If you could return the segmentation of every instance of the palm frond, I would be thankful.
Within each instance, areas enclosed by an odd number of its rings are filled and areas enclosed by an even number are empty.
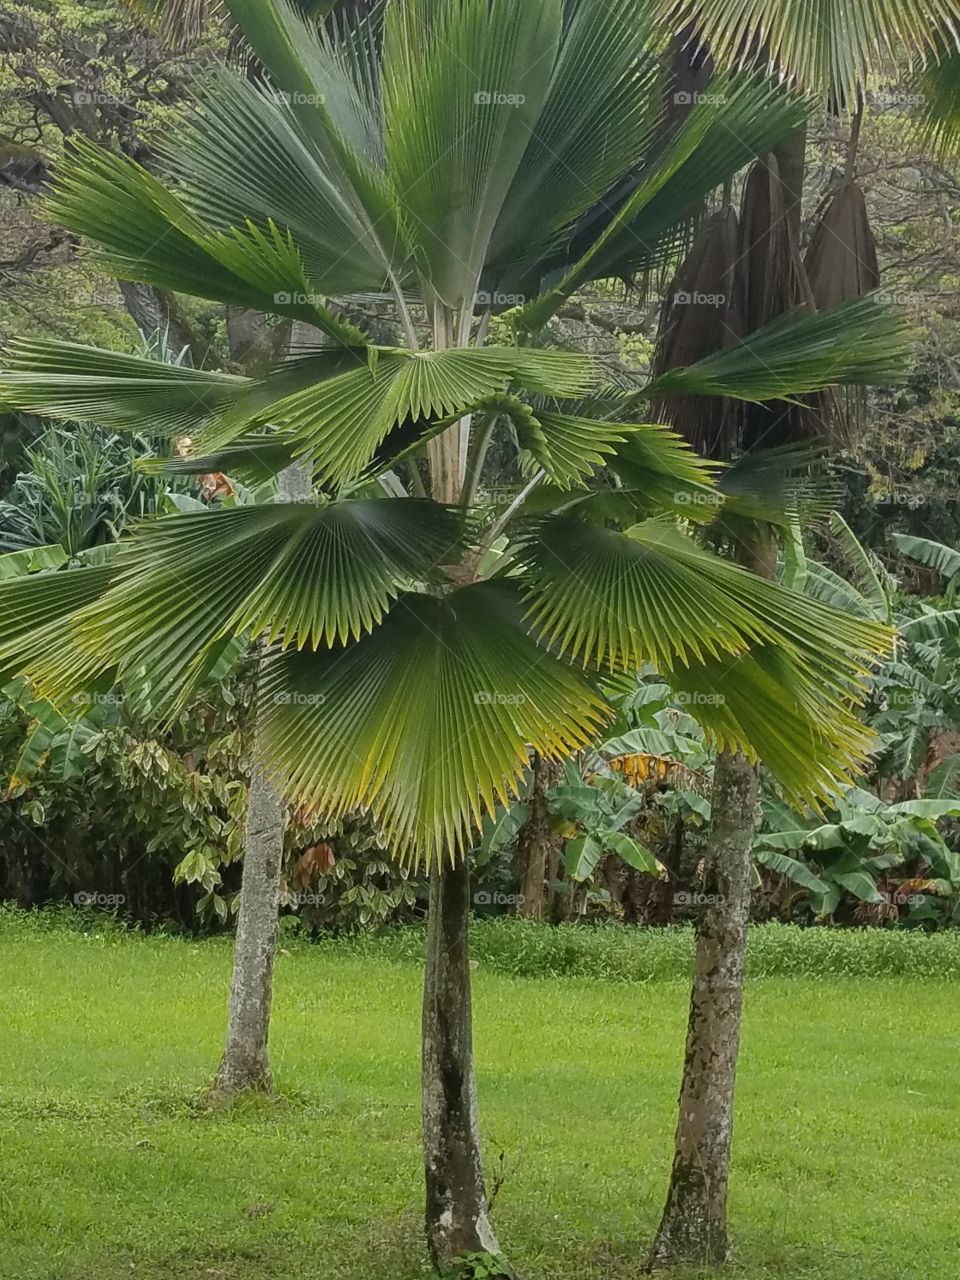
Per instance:
[[[923,104],[919,114],[918,127],[923,142],[944,159],[954,156],[960,148],[960,50],[944,43],[939,47],[937,59],[924,69],[916,81],[923,98]]]
[[[580,257],[566,270],[558,284],[512,313],[518,330],[537,333],[576,288],[588,280],[619,273],[625,275],[651,263],[665,239],[669,246],[678,226],[686,221],[714,188],[799,125],[806,118],[807,108],[799,99],[757,76],[719,77],[691,109],[679,131],[630,184],[630,190],[612,205],[608,200],[601,201],[593,217],[587,216],[578,241]]]
[[[233,476],[247,483],[258,483],[276,476],[294,461],[293,446],[280,433],[254,433],[216,452],[196,455],[189,451],[174,457],[149,457],[138,462],[139,469],[147,473],[172,476],[222,474]]]
[[[617,671],[651,662],[686,699],[689,710],[721,745],[761,757],[792,797],[822,798],[863,762],[873,739],[853,711],[865,695],[865,678],[871,661],[890,651],[890,630],[840,613],[710,555],[661,522],[651,521],[622,533],[559,516],[545,522],[520,554],[532,582],[526,596],[530,620],[542,639],[572,660]]]
[[[392,273],[403,274],[405,254],[398,231],[373,224],[339,166],[303,125],[297,106],[300,97],[273,86],[251,83],[222,68],[206,83],[196,105],[163,148],[163,159],[178,183],[190,208],[211,228],[225,232],[252,222],[266,235],[275,224],[293,239],[312,292],[333,295],[388,290]],[[331,105],[346,92],[341,78],[334,83],[335,60],[330,59],[327,76],[313,97]],[[377,120],[355,140],[359,155],[375,156],[382,150],[381,123]],[[356,120],[362,108],[356,103]]]
[[[0,377],[0,392],[6,402],[26,411],[67,420],[90,421],[112,429],[142,431],[147,427],[159,434],[191,434],[237,401],[251,385],[250,379],[218,372],[210,372],[68,342],[26,338],[14,340],[3,353],[4,367]]]
[[[707,5],[700,0],[663,0],[663,12],[679,25],[693,24],[696,39],[706,43],[719,64],[752,66],[760,62],[780,76],[794,80],[805,89],[842,102],[853,103],[872,69],[884,62],[899,65],[905,55],[923,57],[935,51],[939,33],[949,33],[955,43],[958,39],[957,14],[948,0],[888,0],[883,4],[853,0],[719,0]]]
[[[427,500],[395,499],[294,505],[278,504],[182,514],[142,525],[133,540],[122,545],[110,591],[70,618],[63,650],[35,644],[23,668],[36,691],[56,705],[104,671],[116,668],[120,682],[143,667],[149,671],[151,698],[159,713],[182,708],[204,674],[206,657],[215,644],[236,635],[265,636],[268,643],[299,647],[342,644],[378,626],[400,591],[439,576],[439,566],[462,555],[463,527],[458,515]]]
[[[564,31],[546,102],[498,218],[486,269],[492,289],[514,294],[529,279],[538,283],[546,264],[564,249],[578,220],[596,206],[598,193],[607,193],[641,165],[650,150],[660,111],[657,89],[659,63],[650,51],[650,9],[645,0],[624,0],[613,9],[605,0],[568,0],[564,7]]]
[[[114,575],[114,565],[106,563],[101,565],[27,574],[0,582],[0,684],[17,673],[31,654],[41,653],[55,644],[52,634],[62,627],[64,618],[101,597],[107,590]]]
[[[464,853],[484,816],[517,796],[532,748],[547,758],[558,759],[585,745],[609,716],[608,707],[588,683],[537,645],[525,630],[514,593],[504,584],[478,584],[443,597],[405,595],[375,633],[337,653],[287,653],[268,665],[258,712],[264,765],[284,794],[331,817],[364,808],[376,815],[387,841],[398,854],[430,864]]]
[[[885,385],[901,381],[912,340],[911,331],[893,311],[871,295],[821,313],[794,312],[744,336],[740,343],[685,368],[672,370],[653,380],[642,393],[645,398],[681,395],[727,396],[751,402],[793,397],[835,385]]]
[[[383,88],[388,166],[406,217],[419,241],[418,263],[426,300],[435,297],[455,309],[473,300],[497,222],[547,100],[559,48],[563,13],[563,0],[543,0],[519,5],[512,0],[462,0],[458,3],[438,5],[432,0],[405,0],[386,9],[383,51]]]
[[[302,320],[347,345],[363,344],[366,336],[322,306],[315,287],[307,278],[297,246],[289,232],[283,233],[272,220],[263,230],[251,222],[219,232],[208,228],[181,200],[136,162],[107,151],[86,140],[71,141],[72,153],[59,164],[53,191],[46,204],[52,217],[66,228],[95,242],[94,258],[110,274],[165,289]]]

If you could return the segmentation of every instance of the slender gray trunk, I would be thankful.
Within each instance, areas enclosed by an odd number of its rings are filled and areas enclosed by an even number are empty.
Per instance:
[[[285,810],[263,773],[255,765],[250,777],[242,878],[225,1047],[214,1085],[215,1093],[224,1095],[246,1090],[269,1090],[272,1084],[268,1047],[285,819]],[[278,480],[277,502],[301,501],[312,492],[312,477],[308,462],[297,462],[282,472]],[[253,758],[258,758],[255,725]]]
[[[723,752],[716,759],[711,830],[705,860],[704,892],[707,896],[698,925],[694,973],[673,1165],[666,1205],[649,1261],[650,1267],[684,1263],[712,1265],[726,1262],[729,1251],[726,1215],[727,1190],[733,1122],[734,1087],[739,1046],[745,953],[752,878],[751,852],[757,821],[759,787],[756,769],[742,755]]]
[[[272,1085],[268,1046],[284,830],[284,809],[266,778],[255,766],[249,782],[244,855],[225,1048],[213,1087],[217,1094],[231,1094],[245,1090],[269,1090]]]
[[[500,1248],[489,1218],[479,1135],[476,1084],[472,1041],[471,980],[468,944],[470,901],[469,867],[464,860],[453,867],[435,868],[431,874],[422,1027],[422,1118],[426,1184],[426,1232],[431,1255],[438,1268],[448,1267],[453,1260],[474,1253],[500,1254]]]

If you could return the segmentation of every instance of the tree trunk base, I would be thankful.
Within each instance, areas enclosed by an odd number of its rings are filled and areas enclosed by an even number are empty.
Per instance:
[[[721,751],[715,767],[711,834],[705,862],[705,901],[697,930],[697,942],[672,1171],[665,1209],[646,1268],[685,1263],[718,1266],[729,1258],[726,1206],[734,1112],[734,1092],[740,1033],[744,967],[752,874],[751,852],[759,793],[756,769],[741,755]]]
[[[471,985],[468,946],[469,904],[469,868],[463,862],[453,867],[434,868],[431,877],[423,1009],[422,1108],[426,1195],[425,1231],[431,1255],[437,1268],[470,1277],[471,1271],[465,1260],[478,1253],[500,1257],[500,1247],[490,1219],[482,1166],[472,1040]]]
[[[719,1220],[710,1199],[704,1177],[691,1166],[679,1167],[679,1161],[675,1161],[667,1204],[645,1268],[648,1272],[660,1268],[683,1265],[720,1266],[730,1261],[730,1248],[725,1221]]]
[[[273,1092],[273,1081],[268,1061],[252,1060],[248,1062],[227,1061],[225,1057],[220,1064],[210,1092],[211,1099],[215,1101],[226,1101],[240,1094],[249,1093],[259,1093],[268,1094]]]

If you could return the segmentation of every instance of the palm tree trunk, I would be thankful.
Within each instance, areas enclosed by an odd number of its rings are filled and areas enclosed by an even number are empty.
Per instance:
[[[715,767],[711,832],[706,857],[704,892],[707,896],[698,927],[696,954],[673,1165],[666,1206],[650,1256],[649,1267],[683,1263],[707,1265],[723,1263],[729,1255],[726,1204],[733,1117],[734,1089],[740,1034],[744,965],[752,876],[751,849],[756,828],[759,787],[756,768],[741,755],[721,751]]]
[[[431,873],[422,1026],[422,1120],[426,1183],[426,1233],[431,1254],[438,1268],[448,1267],[453,1260],[474,1253],[501,1253],[489,1216],[480,1145],[476,1085],[472,1040],[471,985],[468,942],[470,902],[469,866],[461,859],[455,866],[435,867]]]
[[[552,781],[553,770],[550,761],[540,754],[535,754],[532,769],[532,781],[529,816],[519,832],[517,843],[516,869],[518,874],[520,895],[517,914],[532,920],[542,920],[545,912],[545,884],[551,852],[556,840],[549,824],[549,813],[546,793]]]
[[[214,1094],[228,1095],[247,1090],[269,1090],[272,1086],[268,1047],[285,820],[285,809],[261,771],[255,765],[250,778],[240,898],[225,1047],[214,1084]],[[282,472],[278,479],[277,500],[283,502],[302,500],[312,492],[312,476],[309,464],[297,462]],[[258,671],[257,705],[261,681]],[[258,757],[255,740],[253,756]]]
[[[226,1044],[214,1084],[214,1093],[223,1096],[247,1090],[269,1090],[272,1086],[268,1047],[284,828],[284,809],[265,777],[256,769],[250,779],[241,892],[229,1002]]]

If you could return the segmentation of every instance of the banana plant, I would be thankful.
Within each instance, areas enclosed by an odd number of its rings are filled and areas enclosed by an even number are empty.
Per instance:
[[[332,819],[367,810],[394,854],[431,870],[424,1008],[423,1087],[428,1240],[436,1263],[500,1250],[489,1216],[479,1147],[471,1035],[467,852],[484,817],[517,795],[531,748],[556,761],[589,744],[614,714],[599,676],[651,664],[690,701],[711,741],[763,757],[791,797],[823,800],[863,762],[872,740],[855,715],[870,667],[887,649],[888,631],[760,578],[699,546],[686,532],[696,495],[714,495],[716,470],[653,418],[650,402],[698,394],[767,402],[837,385],[896,379],[910,342],[899,321],[871,298],[759,329],[738,346],[624,394],[592,357],[548,348],[543,327],[581,284],[670,258],[701,199],[805,118],[804,102],[753,74],[727,74],[666,139],[661,133],[660,37],[642,0],[611,7],[605,0],[389,0],[372,15],[322,28],[284,0],[229,0],[228,7],[264,70],[253,80],[219,69],[163,144],[164,178],[86,141],[59,168],[49,210],[113,274],[311,325],[315,341],[257,378],[177,367],[62,342],[17,341],[6,355],[1,394],[11,406],[136,431],[145,425],[191,444],[164,468],[170,474],[274,475],[297,457],[311,460],[318,500],[175,514],[135,529],[104,572],[70,570],[0,585],[0,670],[23,676],[55,707],[104,675],[121,685],[146,666],[156,702],[175,714],[203,677],[212,649],[241,636],[270,646],[256,714],[260,761],[283,797]],[[356,321],[357,307],[390,308],[405,345],[376,344]],[[485,466],[494,436],[514,458],[511,493]]]
[[[936,824],[942,820],[960,817],[960,799],[928,797],[889,805],[870,792],[855,786],[838,799],[828,822],[801,818],[771,798],[766,802],[765,823],[769,828],[757,838],[753,855],[760,865],[795,882],[806,894],[815,917],[831,917],[846,894],[865,904],[887,904],[898,909],[889,916],[899,920],[900,908],[909,909],[908,921],[934,917],[934,900],[955,894],[960,888],[960,855],[948,846]],[[927,873],[901,879],[888,889],[881,883],[887,871],[917,862]]]
[[[945,608],[904,595],[879,558],[861,544],[837,512],[832,514],[829,521],[835,549],[847,577],[813,561],[807,563],[806,591],[817,598],[856,615],[884,622],[895,627],[896,643],[891,660],[876,673],[871,722],[879,736],[882,749],[874,768],[878,774],[925,787],[925,774],[935,765],[937,739],[960,728],[960,614],[949,593],[951,582],[960,572],[960,556],[951,548],[929,540],[900,534],[893,535],[900,551],[946,577],[948,585]]]

